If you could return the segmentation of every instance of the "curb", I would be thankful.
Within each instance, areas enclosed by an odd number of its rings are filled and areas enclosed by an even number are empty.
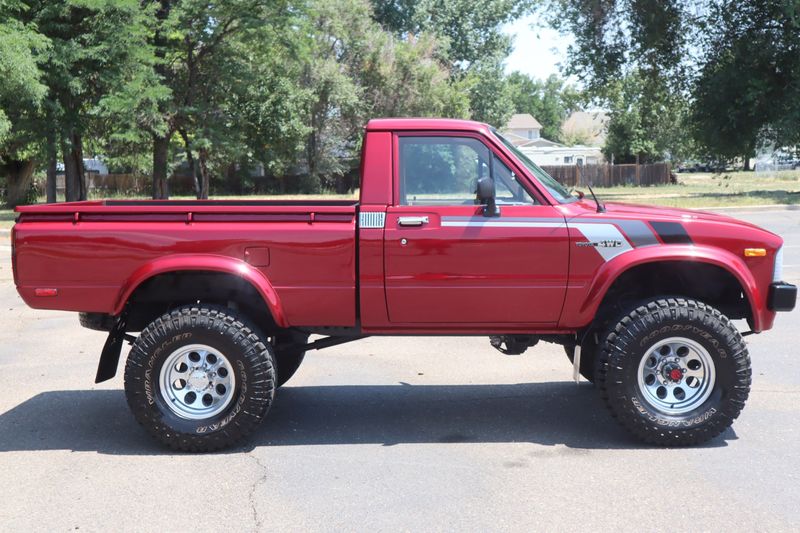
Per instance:
[[[697,207],[688,209],[696,210],[734,212],[766,211],[787,211],[800,210],[800,204],[769,204],[765,205],[732,206]]]

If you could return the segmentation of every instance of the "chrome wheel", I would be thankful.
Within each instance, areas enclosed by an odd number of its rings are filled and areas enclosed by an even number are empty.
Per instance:
[[[698,343],[690,339],[679,337],[673,337],[660,341],[648,349],[640,362],[637,376],[640,393],[644,400],[659,411],[669,415],[681,415],[694,409],[703,403],[711,394],[716,377],[714,363],[708,351]]]
[[[230,403],[234,395],[235,377],[231,364],[221,352],[207,345],[194,344],[181,347],[169,355],[161,369],[159,382],[161,395],[169,409],[180,418],[196,420],[209,418],[222,412]]]

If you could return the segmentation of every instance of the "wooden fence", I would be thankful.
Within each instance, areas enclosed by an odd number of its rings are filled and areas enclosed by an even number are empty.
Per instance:
[[[87,189],[95,191],[101,191],[108,194],[150,195],[152,188],[152,177],[138,174],[114,174],[100,175],[94,172],[86,172]],[[172,175],[169,179],[170,194],[194,194],[194,182],[191,176],[181,175]],[[65,179],[64,174],[59,174],[56,181],[58,194],[63,194],[65,190]]]
[[[614,164],[542,166],[545,171],[562,184],[571,187],[579,187],[587,185],[602,187],[625,186],[643,186],[662,185],[671,183],[671,168],[669,163],[656,163],[654,164]]]
[[[544,170],[559,182],[569,187],[580,187],[588,185],[600,187],[625,186],[647,186],[668,184],[672,182],[670,165],[665,163],[639,165],[633,164],[610,165],[612,164],[541,166]],[[92,172],[87,174],[87,185],[89,189],[107,194],[126,194],[149,195],[152,187],[152,177],[132,174],[116,174],[100,175]],[[296,175],[292,180],[276,178],[258,178],[259,190],[245,192],[267,193],[296,192],[287,190],[287,181],[298,182]],[[190,175],[172,175],[169,179],[170,194],[191,195],[194,191],[194,182]],[[358,187],[358,175],[354,174],[324,181],[326,187],[342,194]],[[57,190],[61,195],[64,191],[64,175],[60,173],[57,177]]]

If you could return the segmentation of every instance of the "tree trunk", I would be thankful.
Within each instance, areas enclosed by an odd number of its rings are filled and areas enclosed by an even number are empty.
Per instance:
[[[743,170],[745,171],[749,171],[751,170],[750,165],[750,158],[749,154],[747,154],[743,156],[744,162],[744,166]]]
[[[30,188],[35,162],[32,160],[3,160],[0,166],[0,174],[5,174],[7,179],[7,195],[6,202],[9,207],[14,207],[25,204],[28,197],[28,192]]]
[[[46,183],[46,199],[47,203],[57,203],[57,158],[58,158],[56,142],[56,132],[52,130],[48,132],[47,145],[47,160]]]
[[[227,192],[236,195],[241,195],[243,190],[241,177],[237,170],[237,165],[234,163],[230,163],[227,168],[225,177]]]
[[[199,150],[199,168],[201,180],[201,191],[198,199],[209,199],[209,187],[210,177],[207,164],[208,156],[208,150],[204,148]]]
[[[309,176],[315,179],[318,179],[316,174],[317,172],[317,142],[316,129],[308,135],[306,146],[307,164]],[[312,128],[314,127],[312,119]]]
[[[65,177],[66,201],[75,201],[86,200],[87,196],[85,173],[83,168],[82,145],[82,140],[80,135],[74,132],[70,134],[69,144],[62,147],[65,169]]]
[[[153,191],[152,195],[153,199],[163,199],[165,200],[169,198],[169,191],[167,178],[168,152],[169,143],[171,135],[162,136],[153,136]]]
[[[78,181],[80,188],[80,193],[79,197],[82,201],[88,199],[88,192],[87,179],[83,163],[82,136],[76,132],[72,137],[73,152],[77,163],[78,173]]]
[[[202,199],[202,185],[198,177],[197,166],[193,154],[190,140],[187,131],[183,129],[179,129],[178,131],[184,143],[185,150],[190,173],[193,179],[195,190],[196,199]]]
[[[158,106],[159,112],[169,125],[168,131],[164,135],[152,131],[153,147],[153,184],[152,197],[156,200],[161,199],[165,200],[169,198],[168,175],[167,177],[169,145],[173,132],[172,126],[165,101],[159,101]],[[159,0],[155,13],[157,22],[153,38],[154,52],[157,59],[154,66],[155,71],[158,77],[165,79],[169,76],[168,66],[165,60],[168,43],[168,31],[164,27],[165,22],[169,17],[172,5],[172,0]]]

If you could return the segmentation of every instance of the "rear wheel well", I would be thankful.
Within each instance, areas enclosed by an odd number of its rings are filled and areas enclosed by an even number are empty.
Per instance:
[[[277,329],[274,319],[263,297],[251,283],[241,277],[226,273],[207,271],[177,271],[157,275],[146,280],[137,287],[129,298],[126,305],[128,314],[126,330],[134,332],[143,330],[147,325],[158,317],[182,305],[202,303],[222,306],[241,312],[264,333],[269,334]]]
[[[752,328],[752,314],[750,304],[740,282],[728,271],[721,267],[706,263],[686,261],[667,261],[638,265],[624,272],[614,281],[604,297],[597,316],[627,312],[629,306],[635,302],[658,296],[681,296],[697,300],[716,308],[731,319],[747,319]]]

